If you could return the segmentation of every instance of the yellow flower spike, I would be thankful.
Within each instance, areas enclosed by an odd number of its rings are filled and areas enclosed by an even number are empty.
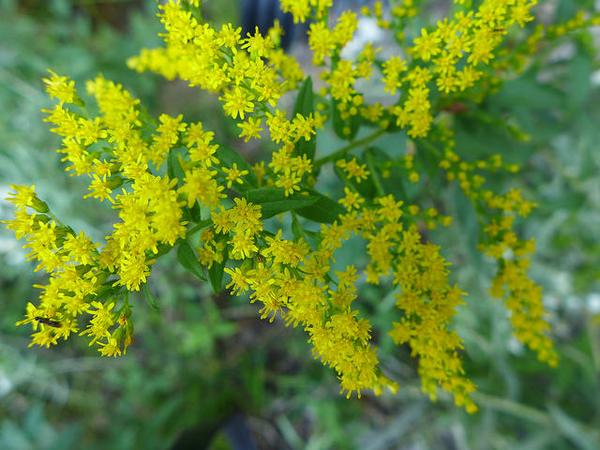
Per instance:
[[[262,123],[262,119],[249,117],[246,121],[238,124],[237,125],[241,130],[239,137],[244,139],[245,142],[247,142],[251,139],[260,139],[263,128],[261,127]]]
[[[294,118],[291,123],[291,128],[294,135],[296,141],[302,138],[307,141],[311,140],[312,136],[316,135],[316,124],[315,119],[311,114],[307,117],[302,116],[301,114],[297,114]]]
[[[407,62],[399,56],[391,56],[383,65],[383,73],[384,77],[383,80],[385,87],[385,91],[395,96],[397,90],[402,86],[403,80],[400,75],[407,70]]]
[[[6,200],[14,205],[20,209],[24,209],[28,207],[33,207],[34,203],[37,198],[35,191],[35,185],[28,186],[18,185],[11,185],[12,192],[10,192]]]
[[[223,103],[223,108],[226,114],[235,119],[238,117],[243,120],[248,112],[254,112],[254,102],[255,97],[250,93],[237,86],[225,92],[223,96],[219,98]]]
[[[326,58],[331,56],[336,47],[336,41],[333,32],[329,30],[326,23],[322,22],[315,22],[310,25],[308,33],[308,40],[309,46],[313,53],[313,64],[320,65],[324,64]]]
[[[355,158],[354,157],[351,161],[340,160],[335,164],[339,167],[343,169],[346,174],[350,179],[354,178],[358,182],[360,182],[367,179],[370,174],[365,164],[359,164]]]
[[[346,187],[344,189],[345,197],[339,200],[339,203],[343,205],[346,209],[350,211],[354,209],[360,209],[365,200],[361,197],[359,193],[353,191]]]
[[[241,231],[239,232],[235,232],[233,237],[229,241],[232,247],[230,254],[233,259],[246,259],[251,257],[254,253],[258,251],[254,238],[251,233]]]
[[[219,205],[221,199],[226,196],[222,192],[225,188],[219,185],[216,179],[217,171],[209,169],[205,167],[197,167],[185,171],[185,176],[183,185],[177,190],[186,197],[188,207],[192,207],[197,200],[203,205],[213,209]]]
[[[31,335],[31,343],[27,346],[31,347],[35,345],[48,348],[53,345],[57,345],[58,341],[58,337],[54,331],[51,327],[47,327]]]
[[[288,171],[278,176],[275,182],[275,186],[283,189],[286,197],[292,195],[296,192],[301,190],[300,184],[301,178],[297,173]]]
[[[423,28],[419,37],[415,38],[413,47],[411,49],[414,56],[426,62],[439,53],[440,49],[439,44],[441,43],[441,39],[435,32],[433,33],[428,32],[427,29]]]
[[[183,121],[182,123],[183,115],[172,117],[166,114],[161,114],[159,118],[160,123],[153,138],[153,142],[150,148],[150,160],[159,167],[165,160],[169,151],[176,145],[180,138],[180,134],[186,130],[187,126]]]
[[[65,76],[60,76],[51,70],[47,70],[50,74],[50,78],[43,78],[43,81],[46,86],[46,91],[50,97],[58,99],[62,105],[64,103],[70,104],[78,102],[79,99],[77,95],[74,81]]]
[[[453,394],[455,404],[473,413],[477,408],[470,398],[475,386],[463,375],[460,337],[450,330],[450,322],[464,293],[449,283],[448,264],[414,225],[432,229],[439,225],[449,226],[452,219],[430,208],[422,213],[418,205],[405,206],[391,195],[373,199],[372,204],[346,185],[341,203],[347,211],[307,240],[284,238],[287,229],[265,232],[261,207],[241,198],[226,199],[225,188],[236,188],[249,173],[234,164],[220,162],[215,136],[200,123],[185,125],[182,116],[161,115],[155,134],[147,137],[148,119],[140,113],[139,101],[119,85],[100,76],[86,84],[88,93],[95,98],[100,114],[95,118],[66,106],[79,100],[73,82],[52,72],[44,82],[58,104],[45,111],[53,131],[63,138],[60,152],[70,174],[90,176],[89,197],[110,201],[119,218],[102,246],[49,217],[48,206],[36,197],[33,187],[17,188],[9,200],[16,206],[15,218],[6,223],[25,244],[38,268],[50,272],[48,283],[40,287],[39,305],[28,304],[24,323],[33,326],[32,344],[51,346],[75,333],[87,336],[103,356],[121,356],[132,341],[133,326],[121,296],[103,303],[93,300],[106,288],[137,292],[147,281],[157,256],[186,236],[192,226],[183,217],[197,217],[197,204],[209,211],[211,223],[201,231],[201,241],[195,244],[198,260],[207,269],[223,262],[226,250],[235,267],[223,268],[231,279],[226,286],[236,294],[246,293],[260,308],[260,317],[271,321],[280,316],[287,325],[300,326],[306,331],[314,356],[336,372],[342,393],[359,396],[368,389],[379,395],[387,386],[393,393],[398,386],[381,373],[376,348],[371,343],[371,324],[356,312],[358,278],[376,284],[388,278],[401,288],[397,301],[403,315],[389,333],[398,344],[407,344],[417,359],[423,392],[435,399],[440,388]],[[594,20],[580,16],[554,27],[539,26],[514,53],[502,45],[512,28],[531,21],[532,0],[482,0],[475,9],[465,3],[454,15],[411,36],[409,17],[417,15],[416,1],[406,0],[390,8],[394,26],[414,42],[401,55],[386,55],[369,43],[354,57],[341,56],[341,49],[353,38],[359,18],[350,10],[329,21],[330,0],[281,0],[282,8],[292,14],[295,21],[310,20],[309,42],[315,64],[322,65],[315,112],[304,112],[290,118],[280,99],[306,78],[298,61],[280,48],[282,30],[278,23],[264,36],[256,31],[242,38],[240,29],[228,23],[216,30],[188,7],[201,5],[199,0],[168,0],[160,6],[160,19],[165,28],[163,48],[143,51],[127,63],[137,71],[149,70],[217,95],[227,116],[238,119],[241,140],[265,138],[279,146],[270,159],[252,166],[260,187],[281,188],[287,197],[316,186],[319,164],[298,150],[298,142],[312,140],[329,119],[340,120],[337,134],[355,136],[354,122],[369,122],[376,134],[395,124],[411,138],[426,138],[442,148],[440,167],[477,207],[490,213],[482,252],[498,260],[501,268],[492,284],[492,292],[506,302],[516,336],[552,366],[557,362],[541,302],[541,289],[527,276],[534,241],[522,241],[514,229],[516,216],[527,216],[535,205],[516,190],[499,195],[486,187],[485,172],[512,170],[499,156],[485,161],[462,162],[450,127],[453,116],[476,107],[490,90],[499,89],[504,74],[520,73],[546,37],[568,33]],[[352,236],[364,239],[368,258],[365,268],[351,266],[337,274],[337,285],[330,277],[336,251]],[[413,141],[409,141],[407,155],[377,167],[385,179],[399,163],[411,182],[419,182],[420,173],[415,169]],[[351,182],[361,182],[373,174],[355,158],[337,159],[337,165]],[[361,91],[365,78],[390,95],[401,93],[395,104],[373,101]],[[177,175],[164,176],[161,166],[173,148],[177,148]],[[369,13],[384,28],[390,25],[383,2],[377,1]],[[449,93],[471,100],[452,104],[439,111]],[[83,316],[90,319],[82,333],[76,329]],[[514,126],[515,138],[523,133]]]
[[[82,265],[91,265],[95,260],[97,256],[97,245],[87,236],[82,231],[77,235],[69,234],[63,244],[63,250],[65,254],[64,258],[69,261],[74,261]]]
[[[257,26],[253,34],[248,33],[247,37],[242,40],[241,48],[247,50],[252,56],[257,57],[264,57],[268,55],[274,48],[275,44],[269,36],[265,38],[262,35]]]
[[[122,352],[119,345],[118,341],[113,337],[111,336],[106,338],[106,342],[98,342],[99,348],[98,350],[102,356],[110,357],[114,357],[121,356]]]
[[[281,9],[285,12],[291,13],[295,23],[304,22],[314,13],[318,19],[324,16],[332,6],[334,0],[281,0]]]
[[[232,188],[234,183],[241,184],[244,182],[242,178],[243,176],[248,175],[249,171],[247,170],[241,170],[237,168],[237,163],[233,163],[231,168],[225,167],[222,169],[226,176],[227,188]]]
[[[97,175],[93,175],[93,179],[89,186],[88,190],[90,191],[88,194],[84,195],[84,198],[92,198],[97,199],[101,201],[107,200],[111,203],[115,202],[114,201],[111,195],[112,194],[112,190],[110,186],[110,180],[108,180],[106,174],[101,177]]]
[[[223,24],[219,33],[218,41],[220,46],[230,49],[232,52],[237,53],[237,48],[241,41],[241,27],[235,28],[232,24],[228,23],[227,24]]]
[[[349,10],[343,12],[339,17],[335,26],[333,30],[333,36],[336,42],[339,47],[343,47],[351,41],[358,27],[358,18],[355,12]]]
[[[229,210],[228,209],[229,218],[233,223],[235,232],[239,234],[240,233],[247,234],[251,237],[253,237],[262,231],[263,227],[261,219],[262,215],[260,206],[250,203],[244,198],[235,198],[234,201],[235,206]]]
[[[92,301],[87,312],[93,316],[87,328],[79,333],[82,335],[89,335],[91,338],[90,346],[94,344],[101,339],[105,338],[109,333],[109,329],[115,325],[117,321],[116,314],[112,311],[115,306],[115,302],[106,303],[102,303],[98,301]]]

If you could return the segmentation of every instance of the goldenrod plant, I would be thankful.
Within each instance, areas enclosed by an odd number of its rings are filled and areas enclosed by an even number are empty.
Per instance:
[[[99,75],[80,90],[70,78],[51,71],[44,81],[48,95],[57,100],[44,119],[62,139],[61,153],[68,173],[89,179],[89,190],[82,201],[97,201],[112,206],[117,218],[111,233],[100,243],[67,225],[36,193],[34,186],[14,186],[9,199],[16,207],[15,218],[6,222],[37,264],[36,270],[50,274],[37,302],[28,302],[25,318],[17,323],[33,327],[31,344],[49,347],[74,335],[83,336],[105,356],[122,356],[134,341],[133,306],[143,298],[155,302],[148,284],[154,263],[173,249],[181,265],[219,292],[226,289],[260,304],[259,317],[304,329],[315,358],[334,370],[344,395],[398,390],[397,382],[383,373],[373,335],[385,333],[398,345],[407,345],[417,362],[423,391],[434,400],[440,388],[452,395],[456,404],[472,414],[478,409],[471,395],[477,390],[462,365],[463,340],[452,328],[452,320],[466,293],[452,279],[449,262],[431,236],[436,227],[453,227],[453,220],[430,189],[415,202],[403,186],[458,186],[477,212],[481,233],[480,252],[497,263],[497,273],[490,283],[490,292],[505,302],[516,337],[550,367],[558,364],[539,287],[528,274],[536,243],[519,235],[518,225],[535,207],[535,199],[527,199],[517,188],[497,193],[490,182],[500,173],[518,174],[519,166],[504,161],[500,147],[487,159],[476,159],[456,145],[454,124],[462,116],[476,116],[485,99],[528,68],[539,50],[555,44],[571,32],[600,24],[599,17],[585,10],[564,23],[549,25],[535,20],[536,0],[456,0],[442,20],[422,26],[429,16],[418,0],[399,1],[331,16],[332,0],[281,0],[281,7],[299,22],[310,21],[308,42],[320,81],[306,75],[300,63],[280,48],[282,29],[277,24],[263,36],[258,30],[245,36],[231,23],[216,29],[204,20],[199,0],[169,0],[159,6],[164,47],[143,50],[127,62],[137,72],[151,71],[216,95],[226,115],[236,122],[241,141],[263,141],[269,157],[252,164],[199,122],[188,123],[182,115],[153,117],[122,85]],[[389,329],[375,330],[359,304],[357,282],[386,286],[395,293],[398,315],[389,318]],[[352,57],[342,50],[353,40],[361,17],[372,17],[393,36],[396,45],[392,55],[369,43]],[[345,270],[333,270],[337,252],[352,237],[364,240],[368,264],[347,264]],[[319,182],[323,171],[331,169],[344,185],[343,192],[328,192]],[[346,143],[336,150],[320,145],[319,135],[331,129]],[[385,136],[398,137],[398,145],[383,152],[373,144]],[[386,94],[374,101],[361,87],[366,80]],[[501,123],[517,141],[529,139],[514,123]],[[285,108],[292,96],[294,108]]]

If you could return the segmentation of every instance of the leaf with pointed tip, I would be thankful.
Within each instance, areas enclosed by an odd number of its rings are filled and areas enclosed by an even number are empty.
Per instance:
[[[319,223],[333,223],[337,218],[337,217],[345,212],[344,208],[334,200],[326,196],[316,192],[311,192],[311,196],[316,197],[316,200],[309,206],[298,209],[296,212],[301,216]]]
[[[178,157],[179,153],[176,149],[172,149],[169,153],[167,159],[167,174],[171,180],[178,180],[178,183],[183,183],[185,176],[185,174],[182,168]]]
[[[231,168],[235,162],[239,170],[247,170],[248,174],[242,177],[246,183],[253,187],[258,186],[258,181],[250,164],[235,150],[223,145],[219,145],[219,147],[215,153],[215,155],[224,166]]]
[[[312,78],[309,75],[305,80],[299,90],[295,105],[293,112],[293,119],[298,113],[304,117],[309,117],[310,115],[314,115],[314,98]],[[316,137],[313,136],[309,141],[302,138],[297,142],[296,147],[297,153],[300,155],[307,155],[308,158],[313,159],[316,151]]]
[[[294,194],[286,197],[283,189],[275,188],[260,188],[247,191],[245,194],[246,199],[250,202],[261,206],[263,219],[269,218],[281,213],[310,206],[319,200],[319,197],[312,194],[308,195],[300,193]]]
[[[183,241],[179,246],[177,252],[177,258],[180,263],[183,267],[194,275],[201,280],[206,281],[206,277],[202,266],[199,261],[193,249],[187,241]]]
[[[148,304],[153,310],[158,311],[160,310],[157,299],[156,298],[152,293],[147,284],[144,284],[142,288],[143,295],[145,300]]]
[[[209,279],[214,292],[219,294],[223,288],[223,278],[225,266],[228,258],[228,254],[227,247],[223,251],[223,259],[221,263],[213,263],[212,265],[208,270]]]

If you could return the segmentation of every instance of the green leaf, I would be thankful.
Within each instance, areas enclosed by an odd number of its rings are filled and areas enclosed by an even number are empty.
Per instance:
[[[480,235],[480,228],[475,208],[468,197],[467,198],[457,185],[452,185],[455,216],[458,220],[459,225],[463,231],[464,240],[466,244],[464,247],[467,255],[474,264],[481,264],[482,260],[482,254],[478,251],[478,247]]]
[[[208,272],[210,282],[215,293],[220,293],[223,288],[222,284],[223,284],[224,269],[228,258],[228,252],[226,246],[223,252],[223,260],[220,264],[213,263]]]
[[[314,100],[313,85],[311,77],[307,77],[300,88],[298,94],[293,112],[293,118],[298,114],[307,117],[312,114],[314,115]],[[307,155],[308,158],[313,159],[316,151],[316,136],[307,141],[302,137],[296,145],[297,154],[301,155]]]
[[[254,187],[258,186],[258,181],[250,164],[235,150],[223,145],[219,145],[219,149],[216,151],[215,155],[225,167],[231,168],[235,162],[239,170],[247,170],[248,174],[242,177],[250,186]]]
[[[154,257],[157,258],[162,256],[170,252],[173,247],[173,246],[167,244],[161,243],[159,243],[158,246],[158,252],[154,254]]]
[[[383,186],[383,182],[378,168],[376,164],[374,151],[371,147],[366,151],[365,155],[367,166],[370,172],[370,178],[372,181],[377,193],[380,197],[385,195],[385,190]]]
[[[298,94],[294,108],[293,115],[300,114],[304,116],[308,116],[309,114],[314,113],[314,99],[312,78],[309,75],[304,81],[298,92]]]
[[[178,156],[180,155],[176,148],[169,152],[167,160],[167,172],[170,179],[176,179],[180,182],[184,182],[185,175],[183,170],[180,164]]]
[[[573,442],[579,449],[590,450],[597,449],[599,435],[597,430],[588,429],[582,424],[576,421],[557,406],[555,405],[549,405],[548,409],[557,428],[561,433],[564,436]]]
[[[193,207],[189,209],[190,215],[192,219],[195,223],[199,223],[202,221],[201,208],[198,202],[195,202]]]
[[[358,133],[360,126],[360,122],[361,120],[359,116],[354,116],[349,119],[344,120],[341,116],[338,108],[338,104],[336,101],[332,101],[331,106],[333,128],[335,132],[338,137],[344,140],[351,141],[355,138]],[[346,128],[350,128],[350,134],[345,134],[344,131]]]
[[[561,105],[561,93],[554,87],[550,85],[541,83],[537,81],[535,72],[531,71],[522,76],[504,84],[501,90],[496,95],[491,98],[497,105],[505,107],[507,109],[514,110],[515,108],[538,109],[546,110],[555,108]]]
[[[591,76],[593,69],[592,59],[587,54],[580,44],[578,49],[568,67],[568,77],[565,84],[566,95],[565,96],[567,105],[573,110],[580,110],[589,98],[589,94],[592,87]]]
[[[319,193],[312,191],[311,196],[316,198],[312,205],[298,209],[296,212],[301,216],[319,223],[333,223],[339,215],[343,214],[345,210],[341,205],[332,199]]]
[[[440,152],[434,145],[429,142],[424,140],[417,141],[416,161],[425,171],[429,179],[430,183],[435,190],[439,190],[441,188],[440,181],[442,178],[440,174],[439,162],[440,158]]]
[[[99,290],[94,298],[94,300],[101,301],[111,297],[114,297],[121,289],[120,287],[116,287],[111,284],[106,284],[102,286],[101,286]]]
[[[295,213],[292,213],[292,230],[295,241],[303,237],[303,231],[301,226]]]
[[[187,241],[183,241],[179,246],[177,252],[177,258],[180,263],[183,267],[194,275],[201,280],[206,281],[206,276],[204,275],[204,271],[193,249]]]
[[[143,285],[142,289],[143,295],[145,300],[148,304],[153,310],[158,311],[160,310],[157,299],[152,293],[148,286],[147,282],[146,284]]]
[[[333,128],[337,136],[342,139],[347,139],[344,133],[344,129],[345,123],[341,118],[340,113],[337,107],[337,103],[332,100],[331,106],[332,120]]]
[[[261,206],[263,219],[269,218],[281,213],[302,208],[309,207],[319,200],[319,197],[314,195],[296,194],[286,197],[283,189],[275,188],[261,188],[249,190],[245,193],[246,199],[250,202]]]

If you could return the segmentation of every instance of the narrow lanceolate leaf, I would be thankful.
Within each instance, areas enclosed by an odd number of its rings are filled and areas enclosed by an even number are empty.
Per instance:
[[[179,156],[180,152],[176,149],[172,149],[168,154],[167,163],[167,174],[171,180],[176,179],[178,180],[178,183],[183,183],[185,175],[183,170],[179,161]]]
[[[145,300],[151,308],[157,311],[161,309],[160,308],[157,299],[152,293],[150,289],[147,284],[144,284],[142,288],[143,295]]]
[[[201,208],[198,202],[196,200],[193,207],[189,209],[190,215],[194,223],[199,223],[202,221]]]
[[[245,193],[246,199],[250,202],[261,206],[262,216],[265,219],[287,211],[296,210],[310,206],[319,200],[318,196],[310,194],[299,193],[286,197],[283,189],[273,188],[260,188],[250,190]]]
[[[378,196],[385,196],[385,190],[383,185],[383,181],[379,172],[379,168],[377,167],[374,150],[372,148],[368,148],[365,154],[365,157],[370,174],[370,179],[374,186]]]
[[[298,94],[293,112],[293,117],[296,117],[297,113],[307,118],[310,114],[314,115],[314,98],[312,78],[311,77],[307,77],[300,88]],[[316,137],[313,136],[308,142],[302,137],[296,145],[296,150],[299,155],[307,155],[308,158],[313,159],[316,151]]]
[[[292,230],[295,241],[303,237],[303,231],[296,214],[292,212]]]
[[[224,269],[227,261],[228,255],[227,247],[224,248],[223,255],[223,259],[221,263],[213,263],[208,272],[210,282],[213,289],[215,293],[221,292],[223,288],[223,281]]]
[[[194,251],[190,245],[187,241],[182,241],[177,250],[177,258],[180,263],[183,267],[194,275],[201,280],[206,281],[206,276],[204,275],[204,271]]]
[[[334,200],[316,192],[311,192],[311,197],[317,197],[315,202],[309,206],[304,207],[297,210],[297,214],[308,219],[321,223],[333,223],[339,216],[345,212],[344,208]]]
[[[306,116],[309,114],[314,113],[314,99],[312,78],[309,75],[305,80],[299,90],[294,109],[294,116],[297,114],[301,114]]]
[[[235,150],[223,145],[219,145],[219,147],[215,154],[215,155],[224,166],[231,168],[234,163],[236,164],[238,169],[243,170],[247,170],[248,174],[242,177],[246,183],[253,187],[258,186],[258,181],[249,163]]]
[[[332,100],[331,105],[332,118],[333,128],[337,136],[342,139],[351,141],[355,138],[359,130],[360,126],[360,120],[359,116],[353,116],[348,119],[342,119],[341,115],[338,108],[338,103],[334,100]]]

